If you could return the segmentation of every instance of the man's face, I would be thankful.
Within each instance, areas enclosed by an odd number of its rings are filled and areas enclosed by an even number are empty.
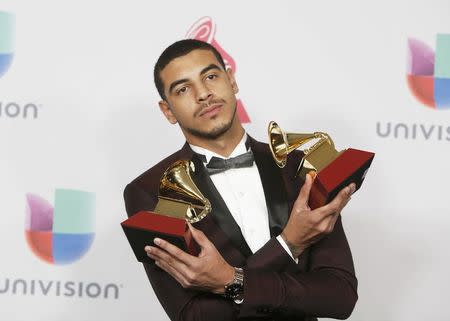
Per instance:
[[[160,109],[172,124],[178,123],[182,129],[187,139],[193,136],[202,138],[213,139],[219,137],[231,128],[233,122],[238,121],[236,113],[236,99],[235,94],[239,91],[231,70],[225,71],[210,50],[192,50],[189,54],[173,59],[161,72],[161,78],[164,85],[166,100],[160,101]]]

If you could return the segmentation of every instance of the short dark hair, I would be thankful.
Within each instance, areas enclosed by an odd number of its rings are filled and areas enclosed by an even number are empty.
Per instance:
[[[215,56],[220,64],[225,70],[226,68],[224,61],[222,57],[216,48],[210,44],[199,40],[191,39],[186,39],[175,42],[171,45],[165,49],[158,59],[155,65],[154,70],[154,79],[155,85],[162,99],[166,101],[166,97],[164,91],[164,85],[161,78],[161,71],[174,59],[188,54],[192,51],[198,49],[211,51]]]

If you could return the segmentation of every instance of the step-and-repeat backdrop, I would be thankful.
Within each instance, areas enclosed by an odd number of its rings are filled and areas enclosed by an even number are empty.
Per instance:
[[[351,147],[377,152],[362,189],[354,197],[343,213],[344,226],[352,248],[359,282],[359,300],[350,320],[375,321],[447,320],[449,276],[450,208],[448,191],[450,154],[450,4],[445,1],[371,1],[319,1],[105,1],[10,0],[0,3],[0,319],[12,321],[55,320],[169,320],[157,300],[140,264],[136,261],[119,224],[126,216],[122,194],[126,183],[184,144],[183,136],[177,127],[169,124],[160,112],[152,77],[153,65],[163,49],[174,41],[187,37],[205,40],[217,47],[235,73],[239,86],[239,113],[248,133],[266,142],[266,128],[269,120],[275,120],[287,131],[299,132],[326,131],[333,137],[339,149]]]

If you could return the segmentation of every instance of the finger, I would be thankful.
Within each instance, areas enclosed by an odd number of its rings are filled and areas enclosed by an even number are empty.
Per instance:
[[[355,183],[351,183],[349,186],[351,190],[351,194],[353,194],[356,190],[356,184]]]
[[[154,243],[160,248],[169,254],[171,257],[184,264],[190,266],[193,262],[194,257],[185,252],[178,247],[164,240],[159,238],[155,238]],[[157,252],[160,253],[160,251]]]
[[[192,224],[188,222],[188,226],[191,232],[194,239],[198,244],[202,248],[208,247],[212,244],[206,236],[202,231],[195,228]]]
[[[177,258],[172,256],[172,255],[165,251],[157,247],[153,246],[147,246],[146,245],[145,250],[146,251],[148,256],[156,261],[157,260],[163,260],[168,262],[172,265],[176,263],[173,261],[178,261]],[[178,264],[181,264],[180,260]]]
[[[305,181],[299,193],[299,195],[294,205],[295,206],[307,207],[310,193],[313,181],[312,174],[307,173],[309,174],[306,175]]]
[[[161,249],[155,247],[151,247],[147,246],[146,248],[149,257],[153,257],[156,265],[168,273],[173,277],[185,288],[189,287],[193,287],[196,283],[195,268],[186,265],[182,262],[178,261],[177,258],[173,257],[168,253]]]
[[[155,263],[157,266],[169,274],[179,283],[184,287],[186,287],[187,283],[187,281],[181,272],[166,262],[164,261],[156,260]]]
[[[320,208],[319,209],[321,217],[325,217],[333,214],[339,211],[340,211],[341,207],[344,203],[348,201],[351,195],[352,189],[349,185],[340,191],[331,202]]]
[[[335,213],[332,215],[327,216],[324,220],[320,222],[319,226],[317,228],[319,233],[325,235],[330,234],[334,229],[335,224],[339,215],[338,213]]]
[[[330,222],[330,231],[333,231],[336,223],[340,215],[340,213],[336,213],[336,214],[332,216],[333,218]]]
[[[355,191],[356,189],[356,184],[354,183],[352,183],[347,186],[350,188],[350,189],[348,198],[342,203],[338,210],[339,215],[343,209],[348,203],[351,199],[351,197]]]
[[[337,212],[339,215],[351,199],[351,197],[348,197],[347,200],[344,201],[339,208]]]
[[[156,256],[155,256],[148,250],[146,250],[146,252],[147,256],[154,260],[156,260]]]
[[[165,251],[156,247],[147,246],[146,249],[145,247],[148,256],[154,260],[155,260],[155,264],[157,263],[166,267],[170,267],[175,270],[182,274],[182,271],[188,270],[189,268],[186,264],[178,260],[177,257],[174,257]]]

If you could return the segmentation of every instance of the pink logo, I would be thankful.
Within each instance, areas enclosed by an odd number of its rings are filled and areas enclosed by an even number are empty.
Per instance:
[[[231,68],[236,73],[236,64],[234,60],[218,43],[215,39],[215,32],[216,30],[215,25],[210,17],[203,17],[196,22],[189,30],[186,35],[186,38],[200,40],[208,43],[215,47],[219,52],[223,58],[227,68]],[[250,123],[250,119],[243,105],[242,101],[239,98],[237,101],[237,112],[240,119],[242,123]]]

